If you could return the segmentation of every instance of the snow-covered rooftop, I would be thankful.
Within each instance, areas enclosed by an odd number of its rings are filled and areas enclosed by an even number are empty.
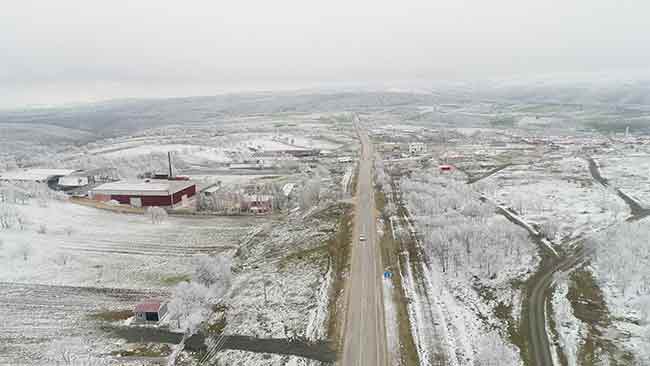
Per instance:
[[[135,194],[142,193],[161,193],[159,192],[170,193],[177,192],[195,184],[189,181],[149,180],[151,181],[132,182],[126,181],[111,182],[103,184],[93,189],[93,193],[116,194],[127,194],[131,193]]]
[[[5,172],[0,175],[0,180],[32,181],[44,181],[51,177],[56,176],[65,176],[75,172],[77,170],[69,169],[25,169],[23,170],[16,170]]]
[[[295,184],[293,183],[286,183],[282,188],[283,193],[285,196],[289,196],[293,190],[295,186]]]

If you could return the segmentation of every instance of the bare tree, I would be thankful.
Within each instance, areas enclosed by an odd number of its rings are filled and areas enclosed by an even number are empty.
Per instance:
[[[151,219],[152,224],[159,224],[163,222],[167,217],[168,216],[167,212],[163,208],[155,206],[152,206],[147,208],[146,212],[147,214]]]
[[[320,197],[321,182],[320,177],[317,176],[303,183],[303,190],[301,196],[301,207],[304,209],[311,207],[318,204]]]
[[[73,227],[71,226],[67,226],[64,228],[64,232],[68,237],[72,235],[75,231]]]
[[[20,256],[22,256],[24,261],[27,261],[31,252],[31,247],[29,244],[25,243],[23,243],[23,244],[19,246],[18,252]]]
[[[0,203],[0,229],[8,229],[12,228],[15,224],[18,218],[18,214],[14,208],[9,205],[5,203]]]

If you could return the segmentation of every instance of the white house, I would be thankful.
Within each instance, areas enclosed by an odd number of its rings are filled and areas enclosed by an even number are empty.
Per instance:
[[[77,175],[72,174],[72,175],[63,176],[58,179],[58,185],[65,187],[80,187],[85,186],[89,184],[89,176]]]
[[[413,143],[409,143],[409,152],[411,155],[415,155],[422,154],[427,152],[427,149],[425,144],[421,142],[411,142]]]

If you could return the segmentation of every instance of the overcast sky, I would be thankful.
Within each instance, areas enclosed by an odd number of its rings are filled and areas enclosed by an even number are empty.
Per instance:
[[[0,107],[29,104],[44,104],[138,96],[201,95],[248,89],[282,89],[341,84],[388,84],[395,81],[466,80],[561,72],[642,69],[650,66],[650,20],[650,1],[602,0],[394,0],[249,1],[103,0],[64,0],[50,1],[6,0],[0,12]]]

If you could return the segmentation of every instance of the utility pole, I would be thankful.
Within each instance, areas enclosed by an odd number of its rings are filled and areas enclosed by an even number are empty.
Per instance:
[[[265,305],[268,305],[267,288],[267,282],[265,281],[263,281],[264,298]]]

